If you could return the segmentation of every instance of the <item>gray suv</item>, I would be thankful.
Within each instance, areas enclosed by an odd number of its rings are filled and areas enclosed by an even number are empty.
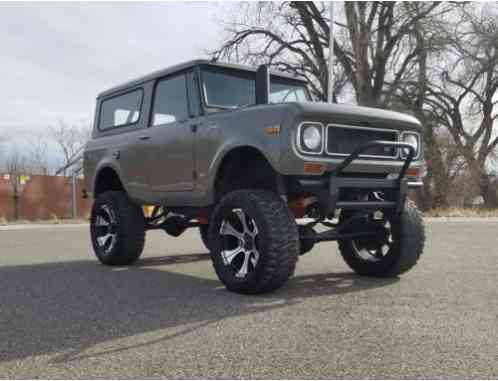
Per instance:
[[[313,102],[305,81],[269,69],[264,65],[257,69],[203,60],[196,60],[159,71],[103,92],[98,97],[92,138],[84,152],[86,193],[93,195],[94,202],[91,214],[91,238],[97,258],[106,265],[129,265],[138,259],[143,251],[146,230],[161,229],[176,238],[189,228],[197,228],[211,256],[215,271],[223,284],[231,291],[254,294],[272,291],[282,286],[294,272],[298,256],[307,253],[319,242],[337,241],[342,257],[356,273],[369,276],[397,276],[414,266],[423,250],[425,236],[421,215],[406,196],[408,189],[421,186],[419,174],[422,161],[421,124],[411,116],[379,109]],[[152,206],[150,213],[145,213],[143,206]]]

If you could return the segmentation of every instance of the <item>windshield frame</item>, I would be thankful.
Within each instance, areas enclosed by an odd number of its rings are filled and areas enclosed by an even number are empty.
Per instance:
[[[208,103],[208,98],[207,91],[203,76],[205,71],[217,72],[220,73],[248,79],[256,81],[256,72],[252,70],[244,70],[213,65],[199,65],[199,86],[201,98],[201,102],[204,110],[208,113],[216,111],[227,111],[234,110],[250,106],[256,105],[254,98],[254,103],[238,106],[231,106]],[[271,83],[276,83],[280,85],[286,85],[300,87],[304,90],[308,102],[312,102],[312,98],[308,88],[306,82],[297,78],[275,75],[277,74],[270,74],[270,89],[271,87]],[[276,103],[267,103],[270,104],[278,104]]]

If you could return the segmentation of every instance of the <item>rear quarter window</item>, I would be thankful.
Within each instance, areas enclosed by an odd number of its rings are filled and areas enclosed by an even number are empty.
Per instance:
[[[101,130],[106,130],[114,128],[127,126],[135,124],[139,121],[140,117],[143,95],[143,89],[139,89],[107,99],[102,102],[100,111],[99,128]]]

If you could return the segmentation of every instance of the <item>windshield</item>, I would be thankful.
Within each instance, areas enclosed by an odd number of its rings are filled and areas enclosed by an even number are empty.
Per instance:
[[[308,94],[306,88],[302,85],[295,85],[271,82],[270,89],[269,103],[298,102],[303,102],[309,100]]]
[[[236,108],[245,106],[255,104],[256,95],[255,80],[255,73],[214,68],[207,68],[202,71],[202,80],[205,100],[208,107],[221,108]],[[269,103],[275,103],[309,101],[310,99],[305,85],[291,79],[272,76],[271,79]]]

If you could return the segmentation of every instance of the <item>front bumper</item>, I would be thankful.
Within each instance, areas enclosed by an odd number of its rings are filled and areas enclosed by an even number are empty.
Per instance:
[[[423,185],[419,179],[407,179],[406,173],[413,159],[415,152],[414,148],[409,144],[401,142],[377,141],[371,141],[356,150],[345,159],[333,170],[320,178],[313,177],[292,179],[287,185],[287,190],[291,193],[311,193],[317,197],[322,216],[332,216],[337,209],[367,209],[381,210],[394,209],[398,211],[402,210],[406,199],[407,189],[416,188]],[[362,153],[374,146],[385,146],[401,148],[407,148],[409,152],[397,177],[393,179],[382,177],[377,178],[359,175],[352,176],[345,171]],[[363,200],[355,200],[347,197],[349,193],[358,191],[372,192],[379,191],[388,191],[390,195],[389,199]]]

